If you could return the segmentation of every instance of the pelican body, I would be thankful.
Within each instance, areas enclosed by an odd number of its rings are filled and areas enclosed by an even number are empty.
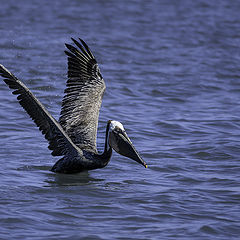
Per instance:
[[[105,140],[105,145],[103,153],[98,154],[96,140],[99,112],[101,105],[103,95],[106,87],[96,60],[86,43],[81,39],[78,41],[72,38],[76,47],[66,44],[68,51],[64,51],[68,57],[68,79],[66,84],[65,95],[62,101],[62,106],[59,121],[56,120],[33,94],[23,83],[2,65],[0,65],[0,74],[3,78],[3,80],[10,88],[14,90],[12,93],[17,96],[20,104],[30,116],[38,127],[49,143],[48,147],[52,152],[52,156],[63,156],[54,165],[50,170],[58,173],[73,173],[105,167],[110,160],[112,153],[112,149],[122,155],[132,159],[146,167],[147,166],[134,147],[123,126],[120,122],[112,120],[107,121]]]

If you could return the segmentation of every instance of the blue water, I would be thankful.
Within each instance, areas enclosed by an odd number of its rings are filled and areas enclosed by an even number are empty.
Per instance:
[[[112,159],[106,168],[73,175],[64,175],[52,173],[48,170],[59,159],[51,155],[46,141],[4,83],[0,81],[0,239],[159,239],[239,239],[240,231],[240,33],[240,1],[162,1],[92,1],[69,0],[53,1],[17,1],[1,1],[0,14],[0,62],[10,70],[27,85],[54,116],[58,119],[66,80],[67,64],[64,43],[71,43],[70,37],[81,37],[88,43],[96,57],[107,86],[100,114],[98,139],[99,149],[103,149],[104,135],[107,120],[114,119],[122,122],[134,144],[149,166],[148,170],[131,160],[114,153]]]

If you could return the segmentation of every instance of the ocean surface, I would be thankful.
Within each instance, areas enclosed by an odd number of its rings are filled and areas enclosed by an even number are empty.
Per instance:
[[[114,119],[122,122],[136,148],[148,165],[148,170],[131,160],[114,153],[110,162],[106,168],[71,175],[57,174],[48,171],[59,158],[51,156],[47,142],[1,79],[0,86],[0,239],[27,239],[31,240],[50,239],[103,239],[149,239],[153,240],[178,239],[186,240],[199,239],[240,239],[240,13],[240,1],[194,0],[169,1],[165,0],[131,1],[58,0],[48,1],[7,0],[1,1],[0,14],[0,62],[28,86],[54,117],[58,119],[67,75],[67,59],[64,53],[66,43],[71,43],[71,37],[81,37],[88,43],[98,62],[107,87],[104,97],[99,120],[98,143],[99,151],[103,150],[105,128],[107,120]]]

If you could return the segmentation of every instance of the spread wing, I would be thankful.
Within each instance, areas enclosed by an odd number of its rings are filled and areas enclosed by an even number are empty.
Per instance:
[[[82,40],[79,42],[72,38],[73,41],[77,47],[67,44],[66,45],[69,51],[64,51],[68,57],[68,76],[67,87],[65,90],[65,95],[62,102],[62,107],[59,122],[68,135],[79,148],[96,152],[97,151],[96,144],[96,140],[98,121],[99,111],[101,104],[103,95],[105,88],[105,84],[100,72],[97,62],[86,43]]]
[[[0,65],[0,75],[4,78],[4,82],[9,86],[9,88],[15,90],[12,92],[14,95],[18,95],[17,100],[18,98],[20,104],[26,111],[30,116],[39,128],[42,133],[49,142],[49,149],[53,150],[51,155],[56,156],[71,154],[75,154],[80,151],[74,144],[64,131],[60,124],[56,121],[40,102],[32,93],[27,87],[2,65]]]

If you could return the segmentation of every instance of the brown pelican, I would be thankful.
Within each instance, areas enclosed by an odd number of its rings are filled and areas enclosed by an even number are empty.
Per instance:
[[[0,74],[5,82],[17,97],[21,106],[24,108],[39,128],[42,133],[49,142],[49,148],[52,152],[52,156],[62,156],[62,158],[55,163],[50,171],[62,173],[73,173],[105,167],[110,160],[112,153],[112,148],[118,153],[132,159],[146,167],[147,166],[134,147],[123,126],[120,122],[111,120],[107,121],[104,152],[100,155],[97,150],[96,141],[97,130],[99,111],[101,105],[103,94],[106,88],[96,60],[86,43],[81,38],[79,42],[72,38],[76,46],[65,44],[69,51],[64,51],[68,57],[68,79],[66,84],[65,95],[62,102],[62,107],[59,122],[54,118],[28,88],[9,71],[4,66],[0,65]]]

